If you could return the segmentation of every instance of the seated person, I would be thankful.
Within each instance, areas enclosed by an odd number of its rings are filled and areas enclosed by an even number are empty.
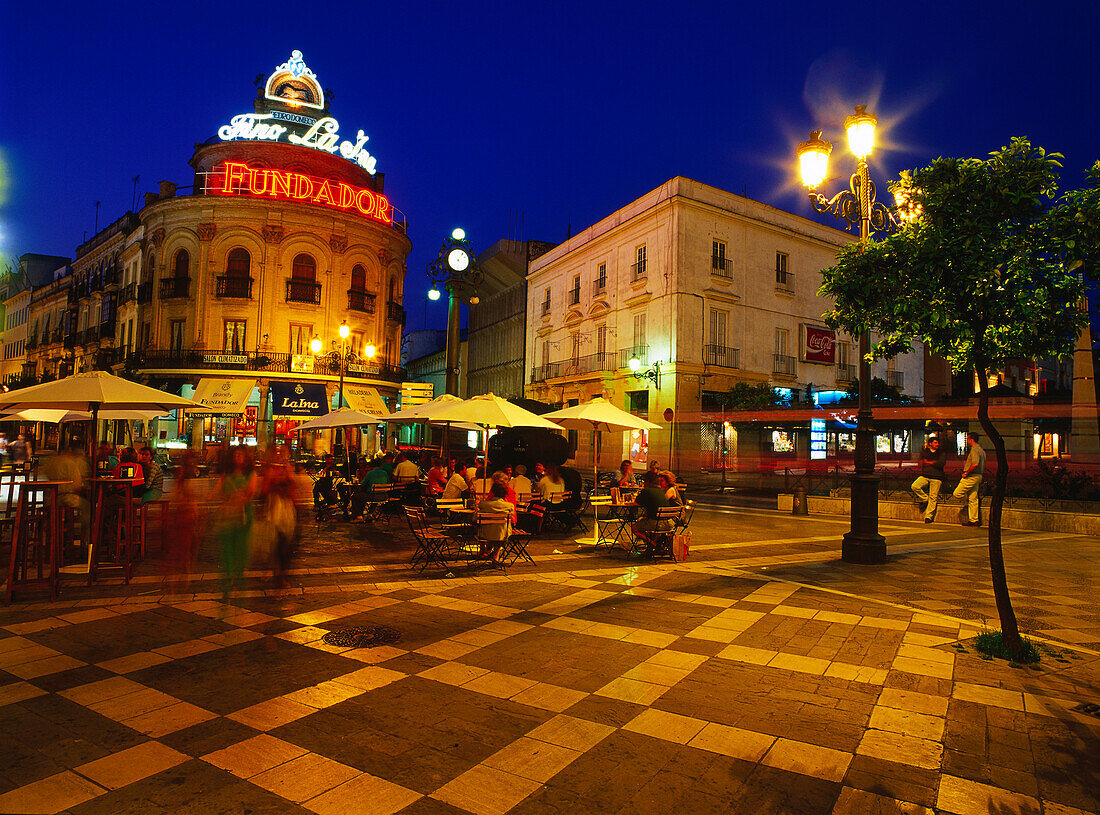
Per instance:
[[[555,502],[554,496],[559,495],[566,491],[565,483],[557,467],[553,465],[549,467],[543,467],[544,474],[535,487],[545,500],[551,503]],[[536,473],[541,466],[543,465],[536,465]]]
[[[324,507],[331,506],[337,503],[337,499],[333,484],[334,477],[337,470],[334,458],[331,454],[325,456],[322,466],[313,488],[314,507]]]
[[[508,538],[511,533],[511,526],[514,519],[514,505],[508,502],[506,498],[507,490],[501,482],[494,482],[491,487],[489,496],[478,504],[478,511],[484,513],[493,513],[507,516],[503,524],[498,523],[479,525],[478,537],[483,540],[498,543],[484,543],[479,554],[482,558],[491,556],[494,561],[499,561],[502,556],[502,545]]]
[[[621,462],[619,470],[614,479],[613,485],[621,489],[636,489],[636,483],[631,460],[625,460]]]
[[[472,483],[471,487],[476,495],[481,496],[487,496],[493,483],[492,479],[486,477],[484,467],[479,466],[476,470],[476,476]]]
[[[504,471],[499,471],[493,474],[490,486],[490,493],[492,490],[492,485],[501,484],[505,487],[505,500],[509,502],[513,508],[511,522],[516,523],[516,514],[515,509],[518,502],[516,491],[511,487],[509,478]]]
[[[389,484],[389,478],[379,459],[364,463],[365,472],[361,475],[359,484],[350,500],[349,517],[356,518],[362,515],[364,509],[375,486]]]
[[[405,455],[399,455],[393,471],[393,477],[394,483],[403,484],[413,483],[418,481],[420,473],[419,468],[410,458]]]
[[[665,491],[657,485],[657,476],[651,471],[647,471],[643,476],[643,485],[635,500],[638,506],[643,509],[645,515],[632,526],[635,535],[646,542],[645,555],[651,557],[658,533],[671,531],[671,522],[658,520],[657,513],[658,509],[670,506],[670,502],[666,496]]]
[[[99,448],[96,458],[97,462],[97,474],[104,475],[109,475],[117,466],[119,462],[118,458],[115,454],[113,446],[108,443],[102,443]]]
[[[437,458],[433,460],[433,465],[427,475],[427,484],[428,494],[438,496],[442,494],[448,479],[448,474],[444,468],[442,459]]]
[[[525,495],[530,496],[533,490],[532,482],[526,475],[527,469],[525,465],[521,464],[517,464],[514,468],[514,474],[510,482],[511,487],[519,495]]]
[[[115,478],[123,478],[129,480],[137,488],[144,489],[145,482],[144,471],[133,450],[125,447],[120,454],[118,463],[110,475]]]
[[[457,471],[451,476],[446,485],[441,497],[444,499],[459,499],[469,497],[469,484],[461,471]]]
[[[143,491],[140,497],[143,504],[159,500],[163,497],[164,474],[162,468],[154,459],[153,451],[147,446],[141,448],[140,461],[144,475]]]
[[[665,470],[659,473],[657,482],[659,487],[664,490],[670,505],[674,505],[683,506],[683,501],[675,484],[675,475],[670,471]]]

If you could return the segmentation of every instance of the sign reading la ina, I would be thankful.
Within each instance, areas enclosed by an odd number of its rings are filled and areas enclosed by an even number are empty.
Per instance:
[[[300,51],[295,50],[288,61],[277,67],[266,81],[263,98],[258,107],[265,105],[271,109],[267,112],[246,113],[235,116],[218,130],[218,136],[223,140],[249,140],[290,143],[339,155],[357,164],[372,175],[376,172],[377,160],[365,147],[369,137],[360,129],[354,141],[340,139],[338,121],[327,114],[323,89],[313,71],[306,66]]]

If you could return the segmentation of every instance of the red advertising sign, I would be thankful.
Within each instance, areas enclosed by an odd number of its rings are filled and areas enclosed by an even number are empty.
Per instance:
[[[257,408],[254,406],[247,406],[243,417],[235,420],[235,433],[238,435],[251,436],[255,436],[257,427]]]
[[[808,325],[803,325],[803,334],[802,360],[811,363],[834,364],[835,360],[835,348],[836,340],[834,331],[830,329]]]

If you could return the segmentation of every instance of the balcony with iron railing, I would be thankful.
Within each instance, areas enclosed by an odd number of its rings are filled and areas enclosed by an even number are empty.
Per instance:
[[[139,304],[143,304],[150,303],[152,298],[152,286],[151,282],[145,282],[138,285],[136,289],[136,299]]]
[[[216,278],[215,294],[217,298],[251,299],[253,278],[249,276],[233,275],[221,275]]]
[[[403,326],[405,325],[406,316],[406,312],[402,305],[393,301],[387,302],[387,319],[398,323]]]
[[[904,389],[904,373],[901,371],[888,370],[886,373],[886,383],[889,387],[893,387],[900,391]]]
[[[569,290],[570,301],[569,304],[572,305],[577,305],[580,303],[581,295],[581,291],[579,286]]]
[[[777,273],[776,277],[775,290],[777,294],[794,295],[793,282],[793,273]]]
[[[286,282],[286,302],[292,302],[318,305],[321,301],[321,284],[311,280],[290,278]]]
[[[98,336],[99,339],[113,339],[115,335],[116,323],[114,319],[100,324]]]
[[[841,363],[836,364],[836,379],[838,383],[849,383],[855,381],[858,376],[857,366],[853,364]]]
[[[736,348],[732,348],[722,345],[711,344],[704,346],[704,361],[709,365],[733,368],[740,368],[740,349]]]
[[[100,337],[99,326],[91,326],[80,333],[80,344],[83,345],[98,343]]]
[[[607,277],[606,276],[595,279],[593,286],[593,296],[604,296],[607,292]]]
[[[183,277],[175,276],[161,279],[160,294],[160,299],[187,298],[189,295],[189,291],[190,277]]]
[[[773,374],[781,376],[790,376],[792,377],[796,375],[796,357],[778,353],[773,355]]]
[[[648,365],[648,345],[636,345],[619,350],[618,368],[625,368],[629,367],[630,360],[636,357],[641,365]]]
[[[71,332],[64,335],[63,340],[63,347],[68,348],[74,348],[77,343],[79,335],[79,332]]]
[[[541,315],[545,317],[550,315],[551,310],[551,303],[548,299],[541,304]]]
[[[187,349],[159,350],[136,351],[132,356],[134,367],[138,370],[167,370],[174,371],[231,370],[254,371],[275,375],[286,374],[289,379],[300,374],[300,370],[294,368],[292,362],[296,357],[290,354],[265,353],[252,351],[235,354],[213,350]],[[362,361],[349,365],[345,372],[345,379],[356,380],[371,379],[394,383],[404,382],[405,372],[401,367],[371,360],[366,362]],[[332,378],[338,377],[339,365],[328,372]]]
[[[35,334],[30,335],[25,342],[24,348],[27,350],[33,350],[37,348],[39,344],[38,336]]]
[[[638,280],[647,276],[647,260],[640,260],[631,265],[631,267],[633,280]]]
[[[61,343],[63,338],[63,334],[62,330],[60,326],[51,332],[50,339],[50,343],[53,344]]]
[[[733,260],[720,256],[712,256],[712,262],[711,275],[728,279],[732,279],[733,275]]]
[[[118,303],[121,305],[128,303],[134,300],[136,296],[136,285],[133,283],[129,283],[120,288],[118,296]]]
[[[347,291],[348,299],[348,310],[357,311],[372,314],[376,312],[376,294],[364,291],[351,289]]]

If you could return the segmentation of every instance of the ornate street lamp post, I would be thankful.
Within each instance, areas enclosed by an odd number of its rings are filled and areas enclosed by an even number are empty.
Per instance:
[[[456,228],[444,243],[437,258],[427,265],[427,274],[434,284],[428,295],[433,301],[439,298],[438,286],[442,285],[449,295],[446,352],[445,393],[457,396],[459,388],[459,313],[460,295],[464,290],[471,292],[467,302],[471,305],[478,304],[477,288],[484,277],[470,249],[470,245],[462,228]]]
[[[821,138],[821,130],[812,131],[808,140],[800,144],[797,150],[803,182],[808,189],[811,205],[820,213],[828,212],[847,223],[849,230],[858,224],[861,241],[869,241],[873,234],[890,232],[898,225],[888,208],[875,200],[875,187],[869,176],[867,160],[872,151],[877,118],[861,105],[844,121],[850,148],[857,161],[856,170],[850,177],[849,188],[828,199],[815,189],[827,179],[829,157],[833,145]],[[872,423],[870,363],[867,358],[870,350],[869,331],[864,330],[859,337],[859,387],[854,474],[851,480],[851,526],[842,543],[842,557],[846,562],[872,564],[884,562],[886,558],[885,538],[878,533],[878,477],[875,472],[874,430]]]
[[[321,338],[315,337],[310,341],[310,348],[317,360],[326,368],[331,369],[335,368],[339,370],[339,385],[338,408],[344,407],[343,390],[344,377],[350,364],[361,360],[357,350],[349,346],[350,329],[345,319],[339,327],[340,347],[321,355],[323,344]],[[375,356],[376,349],[373,344],[367,344],[362,351],[368,360]]]

